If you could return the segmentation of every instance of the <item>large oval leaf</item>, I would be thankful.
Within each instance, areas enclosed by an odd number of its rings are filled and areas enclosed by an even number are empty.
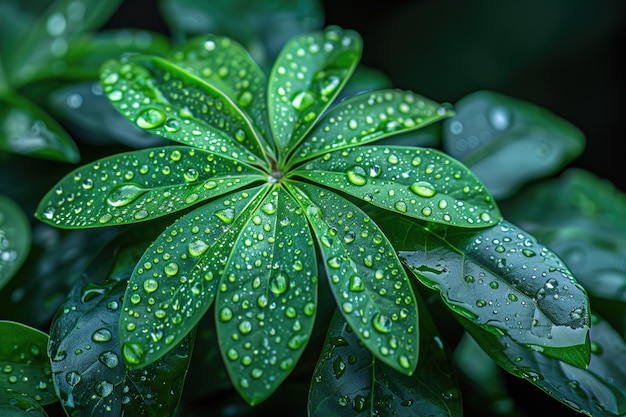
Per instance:
[[[451,108],[443,106],[433,101],[409,91],[385,89],[351,97],[339,103],[326,113],[320,121],[316,124],[293,154],[291,165],[321,155],[327,152],[376,141],[389,136],[412,131],[436,122],[454,114]]]
[[[359,146],[325,154],[297,169],[293,174],[332,188],[345,192],[372,204],[400,214],[434,222],[465,227],[483,227],[495,224],[500,220],[501,216],[492,196],[468,168],[446,155],[436,150],[413,147],[387,146]]]
[[[0,97],[0,150],[6,151],[23,155],[47,159],[57,160],[74,163],[79,161],[80,157],[77,146],[62,126],[41,108],[34,103],[22,97],[4,93]]]
[[[240,44],[230,38],[213,35],[204,35],[196,38],[175,49],[171,55],[175,63],[197,77],[202,79],[235,100],[237,104],[250,118],[261,135],[260,139],[264,139],[269,132],[269,124],[267,113],[267,101],[266,97],[267,77],[263,71]],[[270,145],[264,143],[265,148]]]
[[[0,390],[0,414],[4,417],[46,417],[48,416],[42,406],[37,401],[25,394],[19,393],[18,392],[6,393]]]
[[[15,322],[2,320],[0,324],[0,380],[0,393],[8,393],[15,392],[25,394],[43,405],[52,403],[58,400],[52,384],[50,362],[46,354],[49,339],[48,335],[34,328]]]
[[[383,362],[402,373],[411,374],[417,365],[419,336],[417,303],[409,281],[394,249],[377,225],[354,204],[334,193],[306,183],[290,182],[287,188],[294,194],[305,211],[320,247],[330,285],[337,303],[347,321],[370,351]]]
[[[366,416],[389,417],[398,415],[419,417],[442,416],[460,416],[462,412],[461,395],[453,374],[451,364],[444,350],[441,340],[427,311],[420,309],[420,360],[415,373],[411,376],[400,373],[384,364],[370,353],[340,314],[336,313],[330,324],[323,350],[314,371],[309,394],[309,417],[341,416]]]
[[[62,405],[68,416],[77,417],[87,415],[122,415],[132,417],[144,417],[158,415],[173,415],[179,401],[193,345],[193,334],[181,342],[158,362],[141,370],[128,370],[124,365],[118,337],[118,323],[121,311],[121,303],[128,279],[144,248],[149,242],[147,231],[130,229],[107,246],[89,266],[73,289],[52,322],[49,348],[55,385],[59,393]]]
[[[446,152],[467,164],[497,198],[503,198],[511,195],[524,184],[553,173],[581,154],[585,144],[585,136],[580,130],[570,123],[543,108],[527,102],[490,91],[477,91],[464,97],[455,104],[457,114],[444,123],[443,138]]]
[[[222,278],[216,302],[216,312],[218,337],[223,358],[234,386],[250,405],[261,403],[273,393],[294,368],[310,339],[316,314],[318,277],[314,242],[302,209],[284,189],[276,187],[249,216],[233,247]]]
[[[311,127],[329,106],[347,81],[360,59],[362,48],[361,38],[356,32],[329,25],[325,30],[292,37],[283,48],[273,66],[268,85],[268,108],[273,138],[284,157],[300,142]]]
[[[0,195],[0,290],[8,282],[19,269],[27,257],[30,251],[31,241],[31,224],[19,205],[10,198]]]
[[[218,269],[224,256],[219,251],[229,252],[247,217],[268,189],[263,186],[248,191],[238,192],[213,201],[184,215],[166,229],[150,246],[139,261],[129,281],[128,289],[125,293],[120,322],[120,336],[125,363],[130,368],[141,368],[156,361],[185,337],[199,321],[213,302],[221,274]]]
[[[446,228],[439,231],[415,223],[411,224],[398,219],[389,219],[389,236],[397,236],[398,240],[393,242],[402,260],[421,282],[431,288],[438,290],[446,305],[454,312],[469,319],[474,324],[497,334],[505,334],[521,345],[535,349],[581,367],[586,366],[589,356],[588,334],[590,322],[589,302],[585,291],[557,255],[541,244],[532,236],[503,219],[499,225],[476,232],[459,229]]]
[[[207,151],[183,146],[170,146],[162,148],[138,150],[107,157],[85,165],[66,175],[41,199],[35,216],[45,222],[62,228],[81,228],[125,224],[148,220],[180,210],[212,197],[223,194],[264,178],[260,172],[246,164],[224,158]]]
[[[142,128],[162,137],[209,151],[236,160],[246,160],[251,163],[260,164],[266,163],[258,135],[248,116],[226,94],[200,78],[167,60],[154,56],[139,56],[130,57],[122,62],[109,61],[103,65],[100,78],[104,91],[111,102],[124,116]]]
[[[623,361],[615,360],[626,355],[626,345],[622,336],[612,328],[608,322],[594,314],[590,334],[592,346],[591,359],[586,369],[578,368],[533,350],[525,349],[506,336],[499,336],[473,325],[466,320],[462,320],[466,328],[482,348],[495,360],[497,364],[510,373],[529,382],[560,402],[582,414],[595,417],[611,417],[626,415],[626,368]]]

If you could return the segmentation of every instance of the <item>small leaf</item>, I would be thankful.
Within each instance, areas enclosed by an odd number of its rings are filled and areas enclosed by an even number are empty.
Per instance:
[[[298,182],[289,185],[289,190],[294,194],[305,211],[320,247],[331,289],[343,315],[369,350],[386,364],[402,373],[411,374],[417,365],[419,336],[417,303],[408,278],[392,246],[377,225],[355,205],[331,191],[327,191],[316,186]]]
[[[483,349],[506,371],[533,384],[549,395],[571,408],[588,416],[601,417],[623,416],[626,412],[626,369],[623,362],[615,359],[626,355],[626,346],[622,336],[618,333],[602,318],[594,314],[590,334],[592,349],[591,359],[586,370],[546,356],[534,350],[525,349],[506,336],[499,336],[473,325],[465,320],[461,320],[466,328]]]
[[[79,161],[80,157],[78,149],[74,142],[65,130],[48,114],[34,103],[22,97],[3,93],[0,97],[0,150],[28,156],[74,163]]]
[[[268,109],[272,133],[279,149],[285,157],[299,143],[322,114],[331,104],[349,78],[360,59],[362,48],[361,38],[356,32],[329,25],[325,30],[292,37],[284,47],[273,66],[268,85]]]
[[[25,394],[16,392],[5,392],[0,389],[0,414],[4,417],[48,417],[44,409],[37,401]]]
[[[50,404],[58,400],[52,384],[50,362],[46,354],[49,339],[48,335],[34,328],[15,322],[1,320],[0,325],[0,381],[0,393],[9,393],[13,392],[22,393],[27,395],[42,405]]]
[[[442,298],[451,311],[470,320],[473,324],[499,335],[507,335],[521,345],[532,348],[571,363],[575,366],[586,366],[589,355],[588,334],[590,322],[589,303],[585,291],[556,254],[538,242],[530,235],[505,220],[501,221],[499,225],[476,232],[460,229],[443,229],[438,232],[415,223],[411,224],[401,219],[389,219],[395,225],[387,233],[400,239],[392,242],[399,251],[399,257],[423,284],[439,291]]]
[[[124,365],[118,337],[118,323],[121,310],[121,302],[126,286],[126,282],[142,252],[143,247],[148,244],[147,233],[139,229],[130,229],[111,242],[87,268],[52,322],[49,348],[55,385],[58,390],[62,405],[69,417],[77,417],[87,415],[122,415],[132,417],[159,415],[173,415],[180,398],[193,344],[193,334],[176,346],[158,362],[140,371],[128,370]]]
[[[359,146],[325,154],[297,169],[294,174],[326,186],[343,191],[374,205],[408,216],[433,222],[472,228],[489,226],[498,222],[501,216],[493,198],[482,184],[470,170],[455,160],[436,150],[413,147],[385,146]]]
[[[452,371],[452,366],[443,349],[441,341],[427,312],[423,308],[420,312],[420,361],[414,374],[410,376],[397,372],[374,357],[365,347],[342,317],[336,313],[330,323],[324,347],[314,371],[309,394],[309,413],[310,417],[341,416],[372,416],[389,417],[398,415],[422,417],[437,416],[461,416],[462,407],[459,389]]]
[[[156,218],[183,209],[199,202],[244,186],[260,179],[265,179],[258,170],[203,150],[182,146],[169,147],[140,150],[110,156],[82,166],[65,176],[40,201],[36,214],[37,218],[56,227],[73,228],[97,227],[138,222]]]
[[[212,201],[184,215],[171,225],[153,242],[140,259],[129,281],[128,289],[125,293],[120,322],[120,336],[125,363],[132,369],[144,367],[156,361],[186,336],[207,311],[214,299],[221,275],[215,264],[223,260],[219,250],[229,252],[251,209],[267,190],[264,185],[250,190],[235,193]]]
[[[511,195],[524,184],[554,173],[581,154],[585,145],[585,136],[578,128],[547,110],[533,104],[490,91],[477,91],[464,97],[455,104],[456,116],[445,121],[443,132],[444,149],[449,154],[465,163],[499,200]]]
[[[267,77],[263,71],[242,46],[230,38],[211,35],[204,35],[196,38],[175,49],[171,55],[176,64],[197,77],[202,79],[222,92],[233,100],[250,118],[254,124],[257,131],[264,137],[269,133],[269,122],[267,118],[267,100],[266,95]],[[266,144],[266,148],[270,145]]]
[[[16,202],[7,197],[0,195],[0,290],[12,278],[22,265],[30,252],[31,242],[31,226],[29,221],[22,209]]]
[[[256,130],[248,116],[225,93],[191,73],[168,61],[155,56],[139,56],[130,57],[123,62],[109,61],[103,65],[100,78],[104,91],[113,105],[128,119],[154,134],[175,141],[212,152],[225,157],[257,164],[266,164]]]
[[[418,129],[441,120],[454,114],[452,110],[421,96],[409,91],[386,89],[363,94],[351,97],[338,104],[325,114],[321,120],[312,129],[294,153],[292,165],[328,152],[372,142],[390,136]]]
[[[315,317],[317,302],[317,271],[314,245],[306,219],[296,201],[284,189],[276,187],[265,198],[249,217],[235,243],[222,278],[216,302],[216,317],[219,343],[223,358],[234,386],[250,405],[261,403],[273,393],[294,368],[310,339]]]

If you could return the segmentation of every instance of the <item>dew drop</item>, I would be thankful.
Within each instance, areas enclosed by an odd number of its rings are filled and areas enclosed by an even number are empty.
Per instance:
[[[171,262],[166,265],[165,264],[164,270],[165,274],[170,277],[174,276],[178,273],[179,269],[179,268],[178,264],[174,262]]]
[[[97,395],[101,397],[107,397],[112,394],[113,390],[113,384],[105,380],[101,380],[96,383],[96,384],[94,388]]]
[[[359,166],[355,166],[347,171],[346,174],[349,181],[353,184],[359,186],[365,185],[367,182],[366,173],[363,168]]]
[[[208,249],[209,245],[205,242],[202,240],[198,239],[191,241],[188,245],[188,250],[189,254],[195,257],[199,257],[200,256]]]
[[[129,183],[122,183],[114,186],[110,191],[107,197],[107,202],[110,206],[117,207],[125,206],[135,200],[142,195],[148,191],[147,189],[142,187],[137,184]]]
[[[427,198],[432,197],[437,193],[436,188],[430,183],[426,181],[417,181],[410,185],[410,190],[419,196]]]
[[[406,203],[403,201],[397,201],[394,206],[396,210],[403,213],[407,212],[408,208]]]
[[[352,275],[350,278],[350,282],[349,287],[351,291],[359,292],[364,290],[365,288],[365,284],[362,278],[357,275]]]
[[[495,107],[490,111],[488,115],[488,119],[493,128],[500,131],[506,130],[510,126],[511,120],[511,116],[508,110],[502,107]]]
[[[233,316],[233,314],[232,310],[228,307],[223,307],[219,314],[220,321],[227,322],[231,320]]]
[[[390,333],[393,322],[389,317],[378,312],[374,317],[372,321],[372,324],[375,330],[381,333]]]
[[[155,128],[161,126],[165,122],[166,118],[165,113],[158,109],[154,108],[150,108],[142,111],[139,115],[136,122],[139,127],[143,129],[150,129]]]
[[[81,375],[77,372],[73,371],[71,371],[67,373],[65,378],[67,383],[71,386],[73,387],[77,385],[81,380],[82,379]]]
[[[250,91],[243,91],[239,96],[237,100],[238,104],[242,107],[246,107],[250,105],[252,102],[254,97]]]
[[[177,120],[172,118],[168,118],[165,122],[164,127],[167,132],[172,133],[178,132],[181,128],[181,123]]]
[[[316,100],[315,96],[312,92],[308,91],[302,91],[296,93],[293,97],[291,103],[294,108],[299,111],[303,111],[307,108],[314,104]]]
[[[92,334],[92,340],[96,342],[102,343],[110,341],[112,338],[112,334],[108,329],[102,328],[97,330]]]
[[[103,364],[109,368],[115,368],[119,363],[119,358],[117,354],[113,352],[109,351],[105,352],[104,352],[99,355],[99,361]]]
[[[128,364],[135,365],[141,363],[145,354],[144,347],[137,343],[125,343],[122,348],[122,352],[125,360]]]
[[[280,273],[271,278],[270,284],[270,289],[274,294],[279,295],[284,293],[288,290],[289,282],[288,278],[284,273]]]
[[[235,210],[231,208],[227,208],[215,212],[215,215],[226,224],[231,224],[235,217]]]
[[[143,285],[144,291],[145,289],[146,293],[151,293],[155,292],[158,288],[158,282],[154,279],[153,278],[149,278],[144,281]]]

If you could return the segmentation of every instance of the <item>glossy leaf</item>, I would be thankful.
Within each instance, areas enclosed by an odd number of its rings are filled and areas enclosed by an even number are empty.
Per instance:
[[[55,382],[62,404],[68,416],[99,415],[149,416],[156,415],[173,415],[180,398],[193,344],[193,333],[157,362],[139,371],[128,370],[124,365],[118,337],[118,323],[121,310],[120,306],[128,279],[147,242],[146,233],[136,230],[130,231],[111,242],[89,266],[53,320],[49,350]]]
[[[463,320],[467,329],[486,352],[506,371],[531,383],[560,402],[585,415],[596,417],[623,416],[626,412],[626,369],[621,361],[615,360],[626,354],[626,345],[622,337],[603,319],[594,314],[590,334],[593,348],[589,365],[585,370],[543,355],[539,352],[526,349],[515,343],[507,336],[499,336],[474,326]]]
[[[63,75],[65,79],[90,80],[99,78],[100,68],[105,61],[132,54],[144,54],[164,56],[171,52],[171,41],[165,36],[156,32],[134,29],[109,29],[96,32],[79,38],[73,41],[64,58],[67,68]]]
[[[38,17],[34,26],[30,28],[19,41],[19,47],[15,48],[7,59],[10,64],[8,71],[12,85],[20,85],[52,75],[58,75],[64,72],[66,67],[62,60],[67,53],[72,40],[81,35],[92,31],[100,27],[116,10],[121,2],[121,0],[102,2],[94,0],[61,0],[54,2]]]
[[[497,223],[502,218],[492,196],[468,168],[437,150],[411,147],[385,146],[359,146],[325,154],[307,163],[296,170],[294,174],[318,183],[347,193],[374,205],[387,209],[399,214],[433,222],[472,228],[489,226]]]
[[[294,368],[309,341],[314,324],[317,301],[317,284],[318,278],[314,243],[303,210],[285,190],[277,187],[265,197],[256,210],[251,213],[233,247],[222,278],[216,302],[216,312],[218,337],[223,358],[234,386],[248,403],[252,405],[262,402],[273,393]]]
[[[289,190],[295,195],[305,212],[320,247],[330,285],[338,306],[348,323],[371,352],[383,362],[402,373],[411,374],[417,365],[419,344],[418,313],[415,297],[403,267],[397,257],[394,249],[377,225],[356,206],[338,195],[313,185],[297,182],[289,185]]]
[[[0,195],[0,290],[12,278],[22,265],[30,252],[31,242],[31,226],[29,221],[22,209],[16,202],[6,196]]]
[[[199,202],[244,186],[265,177],[248,165],[224,158],[204,150],[181,146],[139,150],[110,156],[82,166],[64,177],[42,198],[36,212],[37,218],[56,227],[73,228],[97,227],[130,223],[152,219],[183,209]]]
[[[52,383],[50,363],[46,353],[49,339],[48,335],[36,329],[20,323],[1,320],[0,325],[0,378],[0,393],[24,393],[42,405],[53,403],[57,400]]]
[[[524,184],[554,173],[581,154],[585,145],[585,136],[578,128],[545,109],[527,102],[490,91],[477,91],[464,97],[455,104],[456,116],[446,121],[443,131],[444,147],[447,153],[465,163],[483,182],[496,198],[503,198],[511,195]]]
[[[360,59],[362,48],[361,38],[356,32],[329,25],[325,30],[292,37],[284,47],[274,64],[269,78],[268,93],[268,110],[272,133],[278,148],[284,157],[300,142],[326,109],[327,109],[346,83]]]
[[[212,152],[218,155],[237,160],[246,160],[250,163],[262,164],[264,157],[258,135],[250,119],[235,103],[231,98],[212,85],[168,61],[155,56],[139,56],[130,57],[122,62],[110,61],[104,64],[101,73],[101,81],[104,91],[111,102],[125,117],[153,134],[175,141]]]
[[[211,35],[204,35],[196,38],[175,49],[171,55],[175,63],[188,72],[205,81],[219,90],[232,99],[249,117],[254,124],[256,130],[264,137],[269,133],[269,122],[267,118],[267,100],[266,96],[267,78],[264,72],[241,45],[230,38]],[[268,143],[264,144],[265,148],[273,152]]]
[[[567,267],[555,253],[541,244],[532,236],[505,220],[501,221],[499,225],[476,232],[466,230],[446,228],[439,231],[422,226],[417,223],[410,224],[399,219],[392,219],[394,230],[386,230],[389,236],[396,236],[398,240],[392,239],[402,261],[424,285],[439,291],[442,298],[451,311],[470,320],[473,324],[499,335],[507,335],[521,345],[540,351],[580,367],[586,366],[589,355],[588,333],[590,322],[589,302],[585,291],[577,282]]]
[[[72,139],[59,123],[36,104],[23,97],[4,93],[0,98],[0,150],[28,156],[74,163],[79,161],[80,157],[78,149]]]
[[[441,342],[427,311],[420,309],[420,360],[415,373],[411,376],[400,373],[384,364],[370,353],[342,317],[336,313],[330,324],[323,350],[314,371],[309,394],[309,417],[337,416],[394,416],[398,415],[426,417],[433,416],[462,416],[462,407],[460,393],[453,374],[451,365]]]
[[[199,2],[192,0],[161,0],[160,5],[161,13],[175,36],[181,38],[209,33],[229,36],[246,46],[261,64],[274,59],[287,40],[293,35],[321,28],[324,18],[321,1],[315,0],[298,0],[297,2],[281,0],[266,0],[261,2],[253,0],[219,0],[208,2]]]
[[[409,91],[386,89],[362,94],[348,98],[338,104],[325,114],[321,120],[315,125],[294,153],[293,164],[324,154],[328,152],[368,143],[390,136],[418,129],[441,120],[454,114],[451,108],[445,107],[433,101]]]
[[[48,417],[44,409],[37,401],[25,394],[15,392],[7,393],[0,390],[0,414],[4,417]]]
[[[166,229],[148,248],[139,261],[131,277],[125,294],[120,321],[120,335],[124,360],[129,368],[141,368],[156,361],[185,337],[199,321],[213,302],[221,274],[214,265],[222,258],[215,253],[224,245],[229,253],[244,222],[259,198],[266,192],[266,188],[262,186],[251,190],[235,193],[215,200],[184,215]]]

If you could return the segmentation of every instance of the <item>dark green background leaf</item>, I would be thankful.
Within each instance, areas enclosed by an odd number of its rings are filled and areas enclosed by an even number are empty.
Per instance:
[[[4,417],[46,417],[48,416],[45,411],[39,403],[25,394],[17,393],[6,393],[0,390],[0,414]]]
[[[9,198],[0,194],[0,290],[8,282],[19,269],[27,257],[29,253],[31,245],[31,226],[29,221],[22,209],[16,202]]]

